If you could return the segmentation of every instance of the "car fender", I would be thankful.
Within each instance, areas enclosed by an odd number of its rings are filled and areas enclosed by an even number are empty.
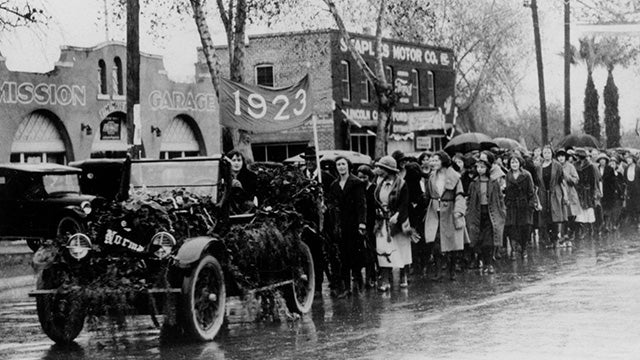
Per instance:
[[[69,205],[64,207],[64,209],[63,216],[68,215],[73,215],[81,219],[83,219],[87,217],[87,213],[86,215],[79,206],[75,205]]]
[[[224,257],[223,243],[218,239],[213,237],[203,236],[187,239],[179,249],[175,257],[178,262],[178,266],[182,268],[187,268],[198,261],[204,254],[210,254],[215,256],[220,260],[223,255]]]

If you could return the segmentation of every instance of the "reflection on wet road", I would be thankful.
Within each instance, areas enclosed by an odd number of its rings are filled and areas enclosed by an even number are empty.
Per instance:
[[[634,234],[581,242],[575,249],[532,249],[528,260],[512,262],[500,260],[498,273],[490,276],[469,272],[458,277],[458,281],[437,283],[414,278],[408,290],[394,289],[389,295],[370,292],[347,299],[334,301],[326,294],[315,302],[312,315],[294,323],[233,326],[220,335],[215,342],[203,344],[163,342],[147,317],[137,317],[126,332],[111,333],[105,329],[83,332],[72,348],[58,348],[42,333],[38,325],[34,302],[22,295],[7,299],[0,294],[0,359],[238,359],[257,358],[280,359],[388,359],[467,359],[616,359],[639,358],[640,348],[640,242]]]

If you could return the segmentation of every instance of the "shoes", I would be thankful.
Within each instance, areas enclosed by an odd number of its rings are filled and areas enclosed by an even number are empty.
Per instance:
[[[487,273],[489,274],[493,274],[495,273],[495,269],[494,269],[493,265],[489,265],[487,269]]]
[[[385,292],[389,291],[391,287],[390,284],[386,283],[379,286],[378,289],[381,292]]]

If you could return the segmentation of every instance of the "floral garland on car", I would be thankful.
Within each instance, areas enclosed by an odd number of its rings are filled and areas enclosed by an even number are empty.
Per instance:
[[[127,316],[135,313],[134,303],[138,300],[137,295],[153,288],[167,288],[179,286],[169,276],[171,267],[175,260],[171,256],[165,261],[156,262],[152,272],[144,258],[113,253],[95,239],[103,239],[107,230],[115,225],[134,228],[148,240],[159,231],[171,232],[177,240],[176,252],[185,239],[197,236],[214,236],[223,242],[224,253],[216,254],[232,287],[231,292],[237,291],[243,293],[251,289],[280,280],[287,280],[302,260],[298,245],[304,228],[318,226],[308,219],[318,218],[320,187],[316,182],[304,178],[298,169],[290,167],[258,168],[258,192],[261,196],[261,206],[252,220],[247,224],[219,227],[221,210],[209,197],[202,197],[188,192],[183,189],[176,189],[156,195],[145,191],[135,191],[126,201],[109,203],[100,209],[96,209],[95,220],[86,231],[93,242],[92,255],[83,261],[72,264],[64,258],[66,239],[49,240],[34,256],[34,268],[41,269],[64,263],[70,269],[57,285],[60,292],[74,292],[73,301],[77,301],[88,315],[91,324],[98,324],[99,318],[108,317],[119,327],[125,326]],[[148,305],[157,326],[155,316],[161,306],[169,325],[175,324],[175,302],[168,295],[164,304],[156,304],[150,295]]]

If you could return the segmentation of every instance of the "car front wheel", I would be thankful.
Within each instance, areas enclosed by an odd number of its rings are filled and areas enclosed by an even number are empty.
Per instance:
[[[202,258],[189,276],[184,279],[183,284],[182,293],[183,299],[181,309],[182,315],[181,320],[184,329],[187,334],[200,341],[209,341],[214,339],[221,327],[223,323],[225,313],[226,295],[226,290],[222,268],[216,258],[208,254]]]
[[[67,238],[72,235],[83,231],[83,227],[79,220],[73,217],[69,216],[65,216],[58,222],[56,234],[58,238],[63,237]]]
[[[56,293],[36,296],[36,304],[38,317],[42,328],[46,335],[55,342],[61,344],[67,344],[72,342],[79,334],[83,328],[86,315],[82,299],[79,293],[67,292],[69,293]],[[53,266],[39,272],[37,280],[37,290],[54,290],[63,285],[68,274],[63,266]]]

